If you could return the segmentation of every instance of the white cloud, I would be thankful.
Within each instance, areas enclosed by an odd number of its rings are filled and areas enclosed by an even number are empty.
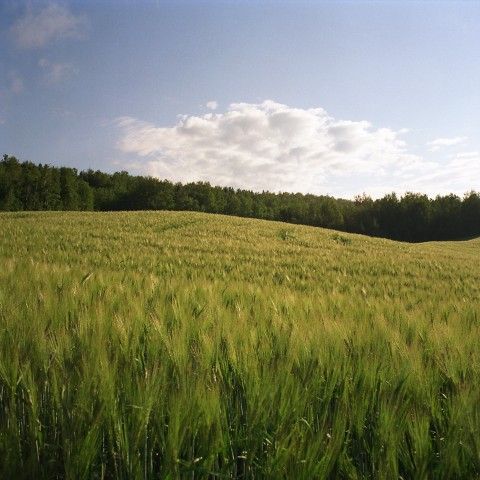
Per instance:
[[[20,94],[24,89],[24,82],[17,72],[13,71],[11,71],[8,76],[9,78],[9,89],[10,93],[15,94]]]
[[[394,191],[399,194],[403,194],[409,191],[424,193],[432,197],[453,193],[460,196],[472,190],[480,191],[480,152],[476,151],[460,152],[441,162],[424,162],[409,171],[404,170],[400,175],[394,168],[389,176],[380,184],[370,183],[367,192],[376,198],[388,193]]]
[[[464,144],[468,139],[467,137],[456,136],[458,137],[444,138],[438,138],[434,140],[427,143],[430,151],[437,151],[444,147],[456,146]]]
[[[418,189],[424,185],[428,185],[435,189],[435,194],[451,192],[461,194],[471,190],[479,190],[480,185],[477,180],[480,179],[480,153],[476,151],[471,152],[462,152],[455,155],[443,164],[425,174],[418,177],[413,181],[413,185]]]
[[[38,64],[40,68],[44,71],[44,78],[47,83],[51,84],[58,83],[68,78],[77,73],[77,69],[73,65],[69,63],[54,63],[44,58],[40,59]]]
[[[208,101],[206,104],[206,107],[211,110],[216,110],[218,107],[218,102],[213,100],[212,101]]]
[[[257,190],[296,191],[318,193],[335,190],[335,184],[359,175],[382,179],[395,167],[398,175],[409,175],[409,169],[417,172],[425,167],[421,158],[408,152],[399,132],[386,128],[375,128],[367,121],[338,120],[330,116],[321,108],[304,109],[294,108],[267,100],[259,104],[239,103],[231,104],[226,113],[209,113],[202,116],[186,115],[180,117],[174,126],[162,127],[130,117],[122,117],[116,121],[121,131],[118,148],[125,153],[137,155],[139,159],[125,166],[143,173],[183,182],[201,180],[216,184]]]
[[[16,43],[19,47],[27,49],[41,48],[57,40],[69,38],[80,38],[84,35],[86,26],[86,16],[77,16],[70,12],[67,7],[57,4],[51,3],[43,8],[34,10],[30,5],[24,15],[15,22],[11,29]]]
[[[480,159],[480,152],[476,151],[471,151],[467,152],[461,152],[455,155],[454,159],[463,159],[467,160],[476,159]]]

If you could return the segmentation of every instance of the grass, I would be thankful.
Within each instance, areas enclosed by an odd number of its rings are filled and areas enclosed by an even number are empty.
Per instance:
[[[301,226],[196,213],[44,213],[0,214],[0,478],[31,479],[241,478],[260,479],[467,479],[480,477],[480,241],[406,244]]]

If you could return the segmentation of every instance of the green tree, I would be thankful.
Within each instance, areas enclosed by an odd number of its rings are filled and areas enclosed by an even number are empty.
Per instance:
[[[60,190],[62,205],[63,210],[79,210],[79,198],[76,179],[76,170],[64,167],[60,169]]]

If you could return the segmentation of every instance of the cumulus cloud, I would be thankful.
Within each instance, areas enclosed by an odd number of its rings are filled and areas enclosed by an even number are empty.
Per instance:
[[[442,193],[446,194],[451,192],[461,194],[473,189],[478,190],[480,186],[477,179],[480,179],[480,152],[475,151],[469,152],[461,152],[453,156],[442,164],[426,173],[415,178],[412,183],[413,187],[419,190],[426,185],[428,190],[433,195]]]
[[[410,171],[404,171],[400,175],[394,169],[382,184],[370,186],[367,191],[375,197],[382,196],[387,193],[394,191],[401,194],[411,191],[424,193],[432,197],[439,195],[454,193],[460,196],[472,190],[480,191],[480,152],[475,151],[460,152],[440,161],[433,161],[425,162]]]
[[[80,38],[84,35],[86,26],[86,17],[74,15],[67,7],[57,4],[51,3],[43,8],[35,9],[29,6],[24,15],[17,20],[13,25],[11,30],[16,43],[19,47],[27,49],[34,49],[43,47],[57,40],[69,38]]]
[[[45,58],[41,58],[38,63],[39,67],[44,71],[44,78],[45,82],[51,84],[58,83],[68,78],[77,73],[76,68],[72,64],[68,63],[57,63],[51,62]]]
[[[468,139],[468,137],[456,136],[458,137],[444,138],[438,138],[434,140],[427,143],[430,151],[437,151],[444,147],[456,146],[464,144]]]
[[[371,178],[384,176],[393,166],[400,172],[406,172],[410,169],[418,169],[422,159],[408,152],[400,133],[388,128],[375,128],[367,121],[337,120],[321,108],[299,109],[268,100],[258,104],[244,103],[232,103],[225,113],[209,113],[201,116],[181,115],[174,126],[162,127],[130,117],[123,117],[116,120],[121,132],[117,147],[124,153],[136,155],[139,160],[125,166],[151,175],[183,182],[201,180],[217,184],[258,190],[295,191],[319,193],[332,183],[332,179],[366,175]]]
[[[206,107],[211,110],[216,110],[218,107],[218,102],[213,100],[206,103]]]

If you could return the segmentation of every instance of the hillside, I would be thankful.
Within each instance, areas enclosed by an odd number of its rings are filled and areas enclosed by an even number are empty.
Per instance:
[[[5,478],[200,478],[477,478],[480,474],[480,336],[480,240],[408,244],[312,227],[210,214],[178,212],[39,212],[0,213],[0,477]]]
[[[229,215],[320,227],[390,239],[413,242],[456,240],[480,236],[480,195],[473,190],[462,197],[452,194],[430,198],[424,194],[410,192],[399,197],[393,192],[375,200],[365,195],[349,200],[323,195],[265,191],[259,192],[210,185],[207,181],[182,184],[151,177],[133,176],[124,171],[111,174],[90,170],[79,172],[75,169],[19,161],[13,156],[4,155],[0,163],[0,211],[191,211]]]

